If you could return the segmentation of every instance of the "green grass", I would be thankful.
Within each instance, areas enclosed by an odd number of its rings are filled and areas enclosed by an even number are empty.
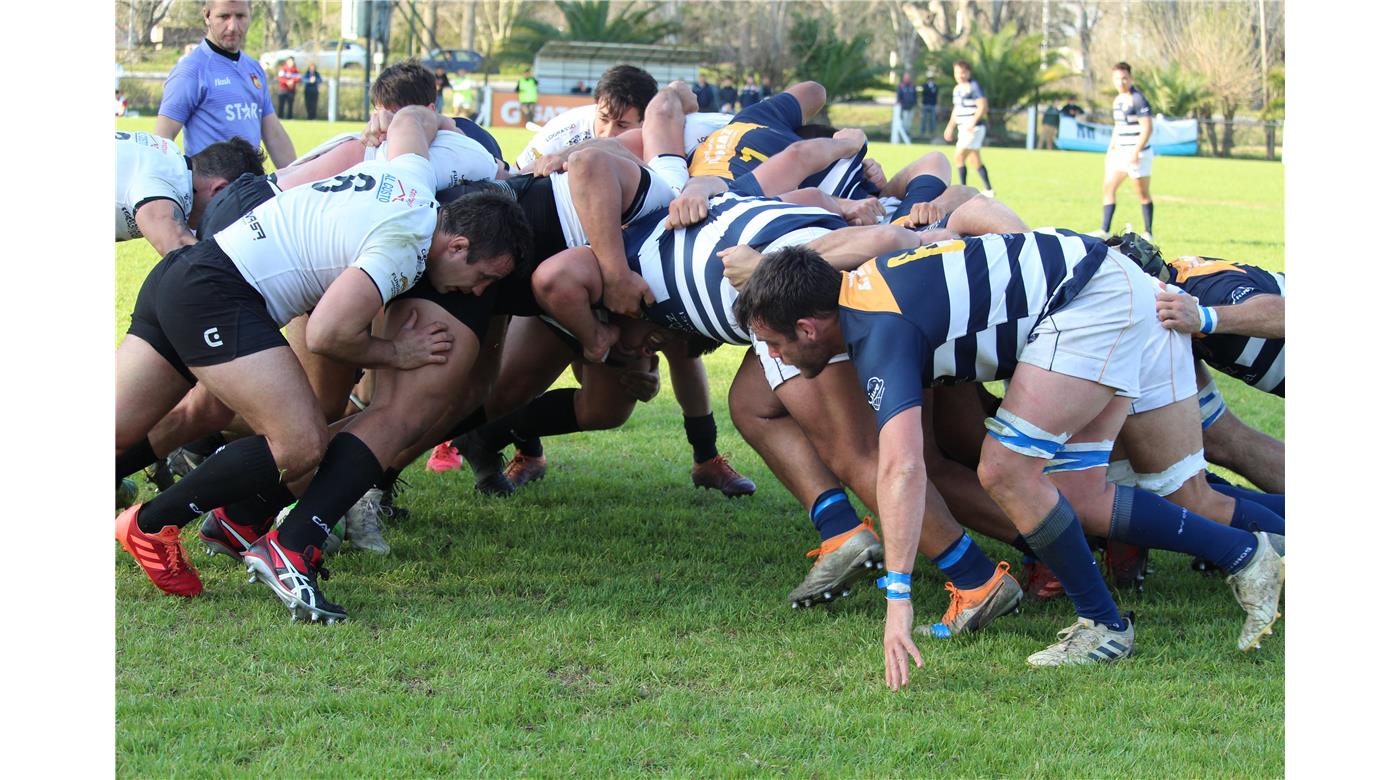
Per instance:
[[[1193,574],[1185,557],[1157,553],[1146,594],[1119,594],[1138,617],[1139,657],[1109,668],[1030,671],[1023,661],[1072,619],[1067,602],[1032,605],[975,637],[919,642],[927,663],[904,694],[891,695],[882,687],[883,598],[868,584],[831,609],[790,610],[782,597],[805,573],[814,536],[804,514],[728,424],[724,399],[742,350],[728,346],[707,359],[723,450],[759,485],[757,496],[731,501],[689,486],[689,454],[669,384],[620,430],[549,440],[550,475],[507,501],[479,498],[465,475],[406,471],[411,519],[388,527],[392,556],[339,555],[326,591],[352,611],[351,621],[331,628],[289,624],[286,610],[225,559],[198,558],[207,591],[190,602],[159,595],[120,550],[114,559],[117,602],[117,764],[120,775],[503,776],[1037,776],[1278,776],[1283,774],[1283,632],[1249,657],[1232,649],[1241,616],[1222,581]],[[1283,269],[1282,167],[1270,163],[1166,158],[1156,162],[1157,235],[1168,253],[1206,254]],[[1096,228],[1102,159],[1099,155],[991,149],[985,155],[998,195],[1036,225]],[[1283,402],[1221,377],[1218,382],[1237,415],[1274,435],[1283,436]],[[117,245],[118,334],[154,254],[142,241]],[[945,606],[940,577],[923,561],[915,574],[920,620],[926,624]],[[304,150],[336,130],[322,123],[290,122],[293,139]],[[921,148],[874,146],[873,153],[892,170]],[[499,133],[508,154],[524,145],[523,131]],[[1015,561],[1011,548],[987,541],[989,553]],[[1136,205],[1124,205],[1118,220],[1139,222]],[[149,119],[118,124],[149,128]]]

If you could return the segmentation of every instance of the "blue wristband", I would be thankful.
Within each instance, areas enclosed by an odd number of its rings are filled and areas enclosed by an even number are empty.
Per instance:
[[[1203,334],[1212,334],[1216,328],[1218,322],[1218,318],[1216,313],[1212,307],[1203,307],[1197,301],[1198,311],[1201,321],[1201,327],[1200,332]]]
[[[911,574],[892,571],[888,571],[886,575],[876,580],[876,586],[885,590],[887,600],[910,600],[910,595],[912,579]]]

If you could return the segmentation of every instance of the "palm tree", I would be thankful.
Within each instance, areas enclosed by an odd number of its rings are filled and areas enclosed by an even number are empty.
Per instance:
[[[1185,71],[1176,61],[1164,67],[1148,70],[1143,73],[1137,84],[1155,110],[1169,117],[1183,117],[1192,115],[1199,107],[1211,97],[1204,78],[1199,74]]]
[[[789,35],[789,46],[794,64],[793,80],[814,80],[826,87],[827,97],[826,105],[812,120],[818,123],[829,123],[826,106],[858,96],[867,90],[886,86],[882,78],[883,68],[868,56],[869,35],[859,34],[843,39],[836,35],[831,20],[816,16],[800,15],[795,19]]]
[[[973,33],[965,45],[931,52],[929,56],[936,72],[951,75],[955,61],[966,60],[971,67],[973,76],[988,99],[989,111],[987,118],[989,135],[997,135],[995,128],[1004,124],[1006,115],[1036,102],[1054,101],[1071,97],[1073,93],[1060,89],[1051,89],[1050,85],[1070,75],[1059,53],[1052,49],[1045,52],[1045,68],[1041,67],[1040,35],[1020,36],[1009,26],[996,34]]]
[[[523,15],[517,19],[501,55],[504,60],[530,63],[543,45],[552,40],[652,44],[679,30],[679,26],[673,22],[652,20],[654,9],[647,7],[634,8],[632,2],[621,3],[615,10],[609,0],[555,0],[554,4],[563,16],[564,23],[562,28]]]

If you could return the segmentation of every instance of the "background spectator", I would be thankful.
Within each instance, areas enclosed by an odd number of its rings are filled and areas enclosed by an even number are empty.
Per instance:
[[[937,126],[936,109],[938,90],[938,86],[930,72],[920,90],[921,96],[921,112],[919,134],[924,135],[932,135],[936,132]]]
[[[774,93],[771,78],[765,76],[763,79],[760,94],[762,100],[772,96]]]
[[[753,77],[751,76],[745,78],[745,83],[743,87],[740,91],[738,97],[741,110],[757,103],[761,99],[761,95],[758,86],[756,85]]]
[[[179,61],[166,80],[154,134],[174,140],[184,132],[183,149],[188,156],[196,155],[210,144],[241,136],[255,147],[264,145],[275,167],[286,167],[296,158],[294,146],[275,113],[262,66],[242,52],[251,18],[250,4],[245,0],[208,0],[202,11],[207,36],[194,50]]]
[[[719,92],[719,101],[721,105],[720,111],[732,114],[737,111],[738,93],[733,84],[732,79],[726,77],[722,81],[722,85]]]
[[[918,98],[918,89],[912,80],[912,73],[905,71],[896,89],[897,104],[900,114],[900,120],[906,136],[911,129],[917,106]]]
[[[709,83],[703,73],[698,76],[698,83],[692,87],[699,105],[698,111],[703,113],[714,112],[718,109],[718,94],[714,85]]]
[[[586,95],[591,94],[591,88],[588,87],[583,80],[579,80],[574,87],[571,88],[570,93],[577,95]]]
[[[115,115],[118,117],[126,116],[127,112],[127,100],[118,88],[115,92]]]
[[[1060,112],[1052,105],[1044,107],[1040,131],[1036,146],[1039,149],[1054,149],[1058,133],[1059,120]]]
[[[532,74],[532,69],[527,68],[524,75],[516,84],[516,90],[521,107],[523,120],[526,124],[533,123],[538,97],[538,83]]]
[[[450,82],[444,66],[440,65],[435,69],[436,90],[435,107],[438,112],[442,114],[445,103],[445,99],[444,92],[450,88]]]
[[[303,90],[306,109],[307,120],[315,120],[317,116],[317,111],[320,85],[324,80],[313,61],[308,67],[302,78],[304,86]]]
[[[285,119],[293,118],[295,92],[297,83],[301,81],[301,76],[293,58],[288,57],[277,72],[278,90],[277,117]]]

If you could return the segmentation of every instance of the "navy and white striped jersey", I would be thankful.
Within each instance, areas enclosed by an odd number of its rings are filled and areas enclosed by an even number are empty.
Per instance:
[[[847,225],[841,218],[817,207],[795,205],[772,199],[748,197],[727,193],[711,199],[708,217],[698,225],[670,230],[664,228],[665,210],[657,211],[629,225],[623,232],[629,267],[644,277],[657,301],[644,311],[648,319],[672,329],[697,334],[724,343],[749,345],[750,331],[736,322],[732,308],[738,293],[723,275],[724,266],[716,253],[744,243],[761,252],[802,244]]]
[[[1111,147],[1116,148],[1134,148],[1138,142],[1142,131],[1140,117],[1151,117],[1152,111],[1149,103],[1143,94],[1134,85],[1127,94],[1120,93],[1115,98],[1113,104],[1113,113],[1114,123]],[[1152,148],[1150,142],[1144,146],[1144,150]]]
[[[1258,267],[1232,263],[1214,258],[1182,257],[1171,262],[1172,283],[1198,299],[1201,306],[1208,307],[1239,304],[1256,296],[1269,294],[1284,296],[1285,274],[1270,272]],[[1254,337],[1231,334],[1208,334],[1193,339],[1193,351],[1197,357],[1217,370],[1264,391],[1285,397],[1285,340]]]
[[[1069,231],[1044,228],[1024,234],[996,234],[942,242],[875,258],[843,276],[839,317],[849,354],[863,382],[880,426],[904,409],[919,405],[924,386],[1009,379],[1036,323],[1070,303],[1098,269],[1108,251],[1104,242]]]
[[[960,83],[955,86],[952,93],[952,99],[953,117],[957,126],[971,128],[985,123],[985,116],[973,124],[971,120],[977,109],[976,100],[986,97],[977,81],[970,80],[964,84]]]

